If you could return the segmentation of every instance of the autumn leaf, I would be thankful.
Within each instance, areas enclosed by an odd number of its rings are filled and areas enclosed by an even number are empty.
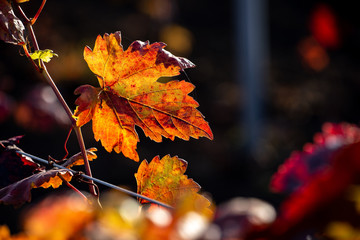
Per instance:
[[[10,204],[15,206],[19,206],[26,202],[31,202],[31,189],[40,187],[45,188],[53,187],[54,188],[58,188],[62,183],[64,178],[67,181],[71,181],[72,177],[72,173],[66,170],[53,169],[55,170],[43,171],[35,174],[0,189],[0,203],[6,204]]]
[[[195,88],[193,84],[183,81],[174,80],[164,83],[157,81],[161,77],[171,77],[179,75],[181,70],[196,66],[185,58],[177,57],[164,50],[165,44],[136,41],[131,44],[127,50],[122,49],[120,32],[97,37],[93,51],[87,46],[84,51],[84,57],[89,67],[98,78],[100,89],[87,85],[81,86],[75,90],[75,94],[81,94],[76,101],[77,107],[74,114],[77,118],[77,125],[81,126],[92,120],[94,136],[97,141],[101,141],[106,150],[110,152],[114,149],[117,153],[121,152],[127,157],[139,162],[139,157],[135,149],[139,138],[135,129],[135,125],[140,127],[149,138],[157,142],[161,142],[163,136],[172,140],[176,137],[187,140],[191,137],[195,138],[204,137],[212,139],[213,135],[209,126],[200,112],[196,109],[199,105],[193,98],[188,95]]]
[[[24,45],[25,43],[24,32],[25,28],[23,24],[19,18],[15,16],[11,4],[6,0],[0,0],[0,39],[8,43],[9,43],[17,45]]]
[[[189,195],[190,194],[194,194],[199,195],[197,192],[202,188],[193,179],[189,179],[185,173],[188,164],[185,160],[181,159],[176,156],[172,157],[167,155],[161,159],[157,156],[149,163],[145,160],[141,163],[135,176],[137,183],[137,193],[161,202],[174,206],[179,199]],[[147,203],[148,201],[140,199],[140,203]],[[206,198],[200,195],[202,198],[209,202]]]

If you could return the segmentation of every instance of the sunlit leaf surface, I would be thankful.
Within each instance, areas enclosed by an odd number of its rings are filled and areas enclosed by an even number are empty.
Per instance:
[[[213,138],[211,130],[201,113],[196,109],[199,105],[193,98],[188,95],[194,88],[193,84],[183,81],[174,80],[164,83],[157,81],[161,77],[170,77],[179,75],[181,70],[195,66],[189,60],[173,55],[164,49],[165,43],[154,43],[135,41],[124,51],[121,44],[121,38],[120,31],[110,35],[98,36],[93,51],[87,46],[84,51],[84,56],[90,68],[97,77],[101,88],[97,88],[87,85],[81,86],[75,90],[75,94],[81,94],[75,102],[78,106],[75,113],[79,127],[91,120],[95,139],[100,141],[107,151],[121,152],[126,156],[136,161],[140,161],[136,149],[139,138],[134,126],[139,126],[149,138],[157,142],[162,142],[162,136],[173,140],[176,136],[188,141],[190,137],[197,138],[202,137]]]

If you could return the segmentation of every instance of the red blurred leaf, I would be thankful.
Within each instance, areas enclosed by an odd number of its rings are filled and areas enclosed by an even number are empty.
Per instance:
[[[137,173],[134,174],[137,181],[137,192],[140,194],[164,203],[174,206],[179,199],[190,194],[194,194],[199,195],[197,192],[202,188],[192,179],[189,179],[185,173],[187,166],[187,161],[180,159],[177,156],[171,157],[167,155],[161,159],[157,155],[149,164],[145,159],[140,165]],[[140,198],[140,203],[147,203],[148,201]],[[204,199],[209,203],[210,203],[206,198],[200,195]]]
[[[312,32],[313,37],[324,47],[328,47],[333,48],[338,47],[340,43],[340,38],[339,34],[338,25],[335,13],[333,11],[328,5],[324,4],[319,4],[314,10],[311,16],[310,21],[310,28]]]
[[[313,176],[322,171],[331,165],[331,161],[334,151],[343,146],[360,141],[360,128],[354,124],[344,123],[325,123],[322,128],[322,132],[315,134],[313,143],[308,143],[304,145],[302,152],[298,151],[294,151],[288,159],[280,166],[278,171],[274,175],[271,182],[271,189],[276,192],[292,192],[301,186],[312,180]]]
[[[181,70],[195,66],[189,60],[175,56],[164,50],[165,43],[154,43],[150,45],[148,42],[134,41],[128,49],[124,51],[121,44],[121,38],[120,31],[110,35],[98,36],[93,50],[86,47],[83,53],[90,69],[97,75],[101,89],[87,85],[81,86],[74,91],[81,96],[76,100],[77,108],[74,115],[78,118],[77,124],[81,126],[91,120],[93,121],[93,130],[95,139],[100,141],[107,151],[115,150],[134,160],[139,161],[136,146],[139,139],[135,129],[135,125],[139,126],[149,138],[157,142],[161,142],[163,137],[173,139],[177,137],[187,140],[191,137],[197,138],[202,137],[213,138],[211,130],[201,113],[196,109],[199,105],[193,98],[187,95],[195,88],[192,84],[184,81],[171,81],[163,84],[157,81],[160,77],[170,77],[179,75]]]
[[[335,153],[332,159],[333,163],[329,168],[312,177],[311,181],[292,194],[281,206],[279,217],[267,230],[270,239],[288,239],[297,234],[310,229],[320,231],[328,224],[332,221],[345,218],[349,222],[355,217],[359,222],[360,216],[356,211],[354,204],[350,204],[347,196],[349,188],[353,184],[360,183],[360,162],[358,158],[360,154],[360,143],[355,143],[348,146],[344,146]]]
[[[25,43],[24,36],[24,32],[25,28],[22,22],[15,15],[12,8],[11,4],[6,0],[0,0],[0,39],[8,43],[9,43],[17,45],[24,45]]]
[[[360,213],[356,209],[356,202],[350,196],[353,186],[360,183],[360,163],[359,159],[360,153],[359,130],[356,126],[348,124],[324,124],[323,133],[315,135],[315,144],[310,144],[305,146],[306,154],[302,153],[301,157],[296,160],[298,164],[303,164],[303,167],[309,167],[308,171],[313,167],[313,174],[306,175],[305,181],[285,200],[281,206],[277,220],[267,228],[259,232],[254,231],[249,239],[277,239],[291,239],[298,234],[313,232],[321,232],[330,223],[334,221],[344,221],[358,224],[360,220]],[[294,159],[289,159],[286,167],[289,167],[289,165]],[[291,169],[295,169],[298,165],[291,165]],[[326,151],[330,154],[324,155],[318,153],[322,153]],[[280,170],[278,174],[282,174],[286,171]],[[319,164],[316,167],[310,165],[315,163]],[[287,179],[283,177],[283,182]]]

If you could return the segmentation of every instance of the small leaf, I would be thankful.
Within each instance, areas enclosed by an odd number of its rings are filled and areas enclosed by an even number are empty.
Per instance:
[[[24,45],[25,43],[24,32],[25,28],[23,24],[19,18],[15,16],[11,4],[6,0],[0,0],[0,39],[8,43],[9,43],[17,45]]]
[[[67,160],[62,166],[69,168],[76,165],[82,165],[84,164],[84,160],[82,156],[81,152],[80,152],[67,159]],[[88,159],[90,161],[97,158],[97,156],[94,152],[98,150],[95,148],[91,148],[86,150]]]
[[[55,56],[58,57],[58,55],[51,50],[49,49],[45,49],[47,50],[37,50],[33,53],[30,53],[31,58],[34,60],[39,59],[39,60],[43,60],[45,62],[50,62],[51,58]]]
[[[149,164],[145,159],[140,165],[137,173],[134,174],[137,181],[137,193],[170,205],[174,206],[179,199],[190,194],[197,194],[201,187],[192,179],[190,179],[184,174],[187,167],[187,161],[180,159],[177,156],[171,157],[167,155],[161,159],[157,155]],[[140,203],[147,203],[148,201],[140,199]]]

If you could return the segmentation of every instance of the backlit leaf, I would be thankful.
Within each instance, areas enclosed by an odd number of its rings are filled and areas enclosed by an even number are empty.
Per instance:
[[[57,57],[58,55],[51,50],[50,49],[47,49],[43,50],[36,50],[35,52],[31,53],[30,54],[30,55],[33,60],[37,60],[37,59],[41,60],[45,62],[50,62],[51,58],[55,56]]]
[[[14,44],[17,45],[24,45],[25,43],[24,32],[25,28],[23,24],[18,17],[16,17],[13,11],[11,4],[6,0],[0,0],[0,39],[8,43]]]
[[[157,155],[149,164],[145,159],[140,165],[137,173],[134,174],[137,181],[137,193],[170,205],[174,206],[179,199],[190,194],[197,194],[201,187],[193,179],[189,179],[185,173],[187,167],[187,163],[185,160],[181,159],[176,156],[171,157],[167,155],[161,159]],[[148,201],[140,198],[140,203],[147,203]]]
[[[77,125],[81,126],[92,120],[95,140],[100,141],[107,151],[115,150],[117,153],[121,152],[127,157],[139,162],[136,146],[139,139],[135,129],[135,125],[140,127],[149,138],[157,142],[161,142],[163,136],[172,140],[177,137],[187,140],[191,137],[196,138],[202,137],[213,138],[211,130],[201,113],[196,109],[199,105],[193,98],[187,95],[196,87],[190,83],[183,81],[171,81],[164,83],[157,81],[160,77],[170,77],[179,75],[181,70],[195,66],[185,58],[177,57],[164,50],[165,44],[136,41],[132,43],[128,49],[124,51],[121,44],[121,38],[120,31],[110,35],[98,36],[93,51],[87,46],[84,51],[84,57],[90,68],[98,78],[100,88],[95,88],[88,85],[81,86],[74,91],[81,96],[75,101],[78,106],[74,113],[77,118]]]

